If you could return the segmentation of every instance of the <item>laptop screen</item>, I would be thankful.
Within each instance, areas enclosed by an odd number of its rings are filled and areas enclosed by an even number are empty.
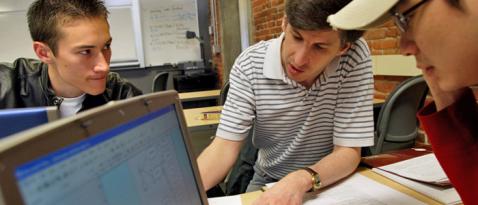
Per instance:
[[[59,116],[59,114],[56,107],[35,107],[31,108],[22,108],[8,109],[0,110],[0,123],[1,127],[0,130],[0,138],[6,137],[13,134],[57,119]]]
[[[201,197],[188,154],[179,123],[177,110],[173,104],[80,141],[36,159],[23,164],[15,168],[15,177],[25,204],[45,205],[60,204],[78,205],[89,204],[139,205],[160,204],[201,204]]]

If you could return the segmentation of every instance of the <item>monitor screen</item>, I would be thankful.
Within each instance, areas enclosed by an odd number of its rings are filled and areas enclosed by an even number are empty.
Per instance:
[[[22,108],[8,109],[0,110],[0,126],[1,124],[0,133],[0,138],[2,138],[16,133],[48,122],[58,118],[57,107],[34,107],[32,108]]]
[[[23,164],[15,168],[15,175],[24,203],[28,205],[62,205],[66,204],[71,205],[101,205],[106,204],[117,205],[188,204],[202,204],[200,194],[191,163],[183,137],[178,118],[178,113],[174,105],[170,105],[163,108],[80,141]]]

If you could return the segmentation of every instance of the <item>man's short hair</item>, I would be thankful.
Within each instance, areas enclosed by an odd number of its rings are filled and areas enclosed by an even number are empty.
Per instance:
[[[348,4],[352,0],[287,0],[285,6],[285,10],[288,21],[291,26],[297,29],[306,30],[314,30],[333,29],[327,21],[327,17],[332,14],[334,14]],[[343,42],[354,42],[363,35],[364,31],[354,30],[346,31],[340,30],[340,37]]]
[[[31,4],[27,14],[29,30],[33,41],[45,42],[52,50],[55,55],[57,51],[57,42],[62,37],[62,33],[60,31],[61,26],[74,20],[86,18],[92,18],[101,17],[108,18],[108,12],[102,0],[37,0]]]

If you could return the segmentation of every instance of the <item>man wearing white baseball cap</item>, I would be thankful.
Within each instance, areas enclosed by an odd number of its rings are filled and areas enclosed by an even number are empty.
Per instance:
[[[414,55],[433,96],[435,102],[428,105],[419,112],[418,116],[431,142],[435,153],[443,168],[463,200],[464,204],[478,204],[474,194],[478,193],[478,108],[473,92],[469,87],[478,85],[478,1],[474,0],[354,0],[337,13],[328,17],[328,21],[332,27],[343,29],[359,29],[364,30],[379,25],[389,19],[393,19],[401,32],[400,48],[403,55]]]

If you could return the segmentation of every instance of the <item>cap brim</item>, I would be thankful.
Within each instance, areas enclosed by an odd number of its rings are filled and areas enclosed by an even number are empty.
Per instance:
[[[381,25],[391,18],[389,10],[395,6],[400,0],[353,0],[347,5],[335,14],[328,16],[327,20],[333,28],[337,28],[347,30],[364,30]]]

